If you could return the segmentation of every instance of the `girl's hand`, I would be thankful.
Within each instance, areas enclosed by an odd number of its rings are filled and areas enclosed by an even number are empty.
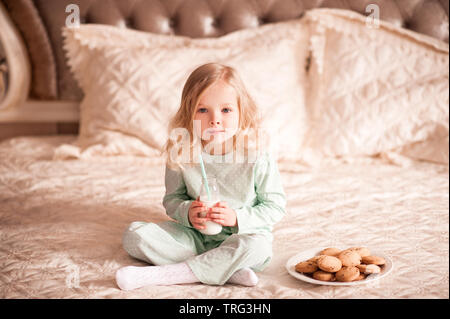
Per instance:
[[[197,229],[205,229],[206,226],[203,224],[209,219],[207,218],[206,217],[206,213],[208,210],[207,206],[199,200],[199,196],[195,201],[191,203],[188,214],[189,220],[193,227]],[[201,217],[200,216],[202,212],[205,212],[205,217]]]
[[[223,226],[230,226],[232,227],[237,226],[237,219],[236,212],[231,208],[229,208],[227,203],[222,201],[217,203],[212,207],[211,207],[207,215],[208,219],[219,224]]]

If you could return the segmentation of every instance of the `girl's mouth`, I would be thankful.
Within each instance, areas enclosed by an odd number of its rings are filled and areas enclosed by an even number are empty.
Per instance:
[[[205,132],[208,134],[216,134],[223,133],[226,131],[224,130],[213,129],[209,129]]]

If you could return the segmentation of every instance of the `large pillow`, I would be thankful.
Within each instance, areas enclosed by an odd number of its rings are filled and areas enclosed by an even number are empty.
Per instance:
[[[354,12],[336,9],[316,9],[309,12],[304,16],[311,33],[310,42],[312,56],[309,76],[311,85],[308,97],[308,110],[312,123],[310,134],[307,139],[307,145],[321,156],[344,157],[381,155],[385,152],[395,152],[418,159],[448,163],[449,79],[449,47],[447,43],[380,21],[378,26],[374,21]]]
[[[304,101],[305,67],[308,54],[308,36],[301,20],[293,20],[234,32],[219,38],[193,39],[180,36],[160,35],[103,25],[82,25],[77,28],[67,28],[63,30],[65,48],[69,65],[85,95],[80,107],[81,114],[79,138],[71,145],[63,145],[56,150],[54,159],[74,158],[116,155],[132,155],[157,156],[168,138],[167,125],[179,107],[183,85],[192,71],[203,63],[218,62],[234,67],[240,75],[259,108],[265,130],[272,139],[272,146],[279,158],[296,158],[300,151],[307,126]]]

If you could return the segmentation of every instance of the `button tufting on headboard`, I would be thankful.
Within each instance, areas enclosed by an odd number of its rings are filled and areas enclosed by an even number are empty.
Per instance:
[[[448,42],[449,32],[448,24],[449,6],[448,0],[244,0],[0,0],[4,3],[25,39],[29,49],[33,73],[31,96],[35,98],[55,98],[55,94],[49,91],[57,89],[57,99],[81,100],[82,94],[66,65],[62,44],[61,30],[67,16],[65,9],[70,3],[79,5],[81,23],[94,23],[107,24],[155,33],[181,35],[195,38],[216,37],[241,29],[255,27],[268,23],[294,19],[303,15],[305,10],[322,7],[349,9],[365,15],[371,14],[367,6],[376,4],[379,8],[380,18],[395,24]],[[57,88],[48,88],[49,92],[45,92],[40,81],[48,81],[51,72],[43,73],[43,68],[39,66],[40,61],[52,61],[54,58],[56,73],[54,83],[57,83]],[[47,39],[53,50],[38,50],[32,41],[40,37]],[[24,19],[21,10],[35,12],[32,19]]]

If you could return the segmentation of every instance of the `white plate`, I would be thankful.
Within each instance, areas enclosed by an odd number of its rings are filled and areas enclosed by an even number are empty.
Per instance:
[[[321,251],[327,247],[321,248],[315,248],[304,251],[293,256],[288,260],[286,264],[286,268],[289,274],[294,277],[300,280],[314,284],[324,285],[339,286],[345,286],[360,285],[369,283],[379,279],[387,275],[392,271],[393,267],[392,260],[388,256],[381,252],[375,250],[373,251],[369,248],[371,252],[371,255],[378,256],[384,258],[386,262],[379,274],[371,274],[367,276],[364,280],[355,281],[351,282],[330,282],[318,280],[307,276],[301,273],[295,272],[295,265],[300,262],[311,258],[317,255]]]

